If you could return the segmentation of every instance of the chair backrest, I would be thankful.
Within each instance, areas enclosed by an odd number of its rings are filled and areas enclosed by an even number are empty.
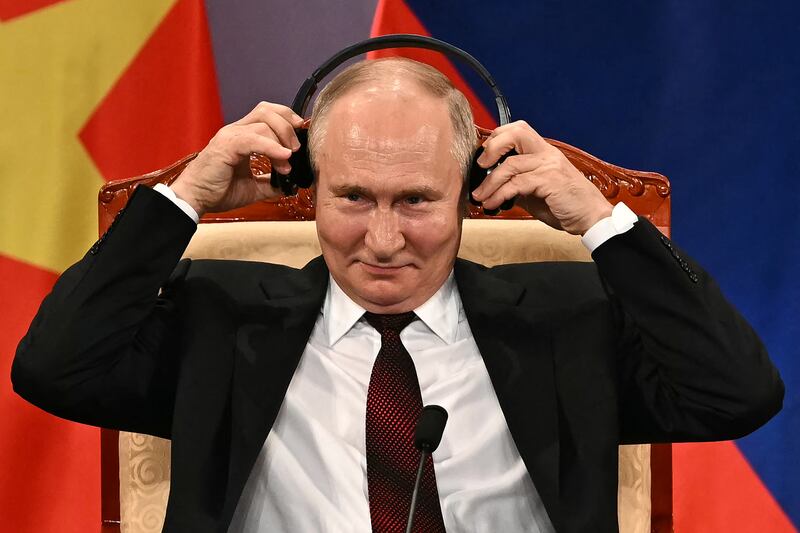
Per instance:
[[[314,207],[309,191],[303,191],[296,197],[282,198],[277,202],[266,202],[229,212],[206,215],[185,253],[188,257],[258,260],[300,266],[320,253],[314,223]],[[119,522],[126,533],[160,531],[169,487],[169,443],[155,437],[103,430],[102,449],[103,489],[103,522],[110,530]],[[520,209],[516,208],[497,217],[485,217],[474,208],[465,222],[459,256],[488,265],[549,260],[591,261],[591,257],[577,238],[545,226]],[[669,445],[620,446],[619,488],[618,499],[621,532],[671,531],[671,449]],[[666,235],[670,232],[670,184],[665,177],[655,173],[632,171],[606,163],[578,149],[556,141],[548,141],[560,149],[604,194],[612,203],[623,201],[637,213],[648,218]],[[101,189],[99,197],[100,231],[104,231],[127,201],[136,186],[172,182],[195,155],[191,155],[165,169],[139,177],[109,183]],[[269,172],[269,161],[253,156],[250,166],[255,174]]]

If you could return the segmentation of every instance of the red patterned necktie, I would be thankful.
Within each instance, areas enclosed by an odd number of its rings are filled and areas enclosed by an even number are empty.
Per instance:
[[[418,317],[412,312],[394,315],[380,315],[367,312],[365,318],[381,335],[381,347],[372,370],[367,397],[366,424],[366,447],[369,501],[372,529],[373,533],[392,533],[405,531],[420,454],[413,444],[413,437],[417,421],[422,409],[421,395],[414,363],[399,337],[401,330]],[[428,455],[424,468],[413,527],[415,533],[436,533],[445,531],[440,507],[432,458]]]

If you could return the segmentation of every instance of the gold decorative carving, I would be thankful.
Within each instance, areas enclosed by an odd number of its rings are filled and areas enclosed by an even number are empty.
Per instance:
[[[619,529],[620,533],[651,533],[651,480],[650,457],[650,445],[642,445],[628,445],[619,447],[618,513]]]
[[[162,169],[139,176],[135,177],[111,181],[102,187],[99,196],[99,202],[102,204],[111,202],[120,194],[130,195],[138,184],[143,184],[151,187],[159,183],[163,183],[170,186],[185,168],[197,155],[197,153],[192,153],[177,161],[171,165]]]
[[[170,441],[136,433],[120,432],[119,440],[120,466],[120,523],[121,533],[157,533],[162,530],[170,484]]]
[[[560,149],[571,163],[585,174],[601,191],[608,199],[618,196],[621,184],[626,187],[628,194],[635,197],[639,197],[643,195],[648,187],[652,187],[660,198],[667,198],[671,192],[671,185],[666,177],[658,173],[629,170],[603,161],[583,151],[565,143],[556,140],[548,139],[549,143]]]
[[[310,189],[300,189],[296,195],[288,197],[284,196],[278,200],[278,206],[285,209],[291,219],[296,220],[315,220],[315,208],[313,202],[313,198]]]

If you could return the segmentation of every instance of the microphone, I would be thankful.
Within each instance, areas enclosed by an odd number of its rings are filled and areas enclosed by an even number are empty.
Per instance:
[[[417,423],[414,439],[414,446],[421,451],[420,460],[412,495],[412,499],[405,533],[411,533],[417,502],[418,494],[425,463],[429,455],[436,450],[441,440],[448,416],[447,410],[437,405],[428,405],[423,408]]]

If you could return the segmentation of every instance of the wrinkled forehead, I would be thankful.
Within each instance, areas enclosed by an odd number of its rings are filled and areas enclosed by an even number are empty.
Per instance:
[[[392,159],[412,157],[432,163],[436,157],[448,157],[453,137],[452,127],[446,101],[423,93],[413,88],[399,88],[391,86],[370,86],[354,90],[344,95],[332,105],[325,126],[325,148],[342,151],[341,155],[346,161],[369,152],[378,158]]]
[[[429,164],[433,164],[439,153],[437,149],[442,143],[443,133],[441,129],[427,123],[416,123],[410,122],[399,128],[392,125],[369,127],[354,121],[340,128],[329,133],[336,138],[336,143],[342,151],[341,156],[344,162],[350,162],[367,157],[372,157],[390,162],[400,163],[412,159],[418,162]]]

